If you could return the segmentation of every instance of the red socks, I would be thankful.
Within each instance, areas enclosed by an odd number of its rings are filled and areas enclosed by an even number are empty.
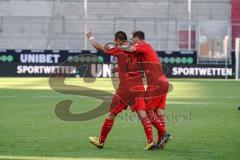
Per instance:
[[[162,137],[166,132],[165,128],[161,125],[161,121],[160,120],[157,116],[153,111],[148,111],[147,113],[152,124],[158,131],[158,141],[156,142],[160,142]]]
[[[166,130],[166,126],[165,119],[164,115],[158,115],[158,117],[163,128]]]
[[[106,138],[107,138],[108,135],[113,125],[114,121],[114,120],[105,119],[104,123],[103,124],[100,136],[100,143],[104,143]]]
[[[152,124],[158,131],[158,142],[160,142],[162,137],[165,133],[166,132],[165,127],[166,127],[165,123],[165,119],[163,115],[158,115],[158,118],[157,116],[153,111],[149,111],[147,112],[148,116],[141,119],[141,122],[143,126],[145,134],[147,138],[148,143],[152,143],[153,141]],[[104,143],[108,135],[112,128],[114,121],[114,120],[105,119],[104,123],[103,123],[101,132],[100,137],[100,143]],[[149,117],[149,119],[147,118]]]
[[[149,121],[148,117],[143,117],[145,118],[140,119],[143,126],[144,130],[148,143],[149,144],[153,142],[152,127],[150,120]]]
[[[158,115],[158,117],[160,121],[161,126],[165,129],[166,132],[166,125],[164,115]],[[158,134],[158,141],[156,142],[160,142],[163,134]]]

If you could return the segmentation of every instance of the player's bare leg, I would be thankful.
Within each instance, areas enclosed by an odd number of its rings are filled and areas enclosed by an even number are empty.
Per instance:
[[[163,149],[166,145],[171,139],[172,138],[170,134],[166,132],[166,133],[162,135],[161,133],[158,133],[158,135],[157,148]],[[159,119],[162,127],[166,130],[166,125],[164,115],[164,110],[160,108],[157,108],[155,112]]]
[[[155,149],[155,145],[153,143],[152,127],[151,123],[147,115],[146,111],[137,111],[137,114],[139,118],[140,119],[144,129],[145,134],[147,138],[148,143],[146,147],[143,149],[147,150],[151,150]]]
[[[107,137],[109,133],[110,132],[114,122],[114,120],[116,116],[117,115],[113,113],[109,113],[108,117],[105,120],[102,126],[102,129],[100,134],[100,138],[99,138],[95,136],[89,137],[90,143],[91,143],[100,149],[102,149],[104,145],[105,140]]]

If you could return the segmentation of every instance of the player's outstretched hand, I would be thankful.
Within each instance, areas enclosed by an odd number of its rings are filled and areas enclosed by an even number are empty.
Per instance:
[[[89,40],[91,36],[92,37],[93,37],[93,33],[91,31],[86,34],[86,35]]]

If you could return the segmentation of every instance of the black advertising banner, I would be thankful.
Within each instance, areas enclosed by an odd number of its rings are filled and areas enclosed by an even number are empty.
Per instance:
[[[118,77],[117,73],[112,76],[111,69],[117,67],[117,63],[116,58],[104,55],[104,54],[99,52],[95,53],[88,51],[46,50],[0,50],[0,77],[47,77],[51,74],[63,74],[67,76],[74,77],[81,77],[85,76],[90,77]],[[227,77],[230,78],[234,78],[235,72],[234,65],[230,65],[226,67],[223,65],[196,65],[197,57],[195,52],[157,52],[160,59],[163,64],[168,71],[166,75],[170,78],[223,78]]]
[[[76,74],[80,74],[81,70],[79,70],[76,64],[101,64],[105,62],[109,63],[111,58],[99,52],[97,53],[92,53],[89,51],[74,51],[60,50],[62,51],[56,50],[0,50],[0,76],[17,77],[46,77],[52,74],[64,74],[72,76],[75,76]],[[67,61],[74,65],[61,65]]]
[[[189,64],[190,65],[197,64],[197,52],[195,51],[176,51],[170,52],[162,51],[158,51],[157,53],[160,59],[161,59],[161,63],[165,64],[176,65],[185,65]]]
[[[227,78],[234,78],[235,74],[235,70],[234,65],[228,65],[227,67],[223,65],[170,65],[166,67],[168,67],[168,71],[167,76],[170,78]]]

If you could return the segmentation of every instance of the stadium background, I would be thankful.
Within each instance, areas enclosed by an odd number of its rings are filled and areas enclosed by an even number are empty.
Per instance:
[[[61,60],[57,63],[53,63],[45,62],[50,66],[58,65],[64,61],[73,58],[74,54],[66,57],[67,52],[79,54],[87,54],[86,52],[82,53],[82,50],[89,50],[96,52],[88,42],[85,36],[86,32],[91,28],[98,40],[104,44],[108,41],[112,41],[114,33],[119,30],[125,30],[130,37],[133,30],[142,30],[146,33],[147,41],[151,43],[156,50],[159,51],[159,56],[169,69],[169,77],[188,77],[193,78],[197,77],[216,78],[234,78],[236,69],[235,62],[235,40],[240,34],[240,15],[239,10],[240,8],[238,0],[219,0],[207,1],[194,0],[190,1],[174,0],[149,0],[151,1],[137,0],[132,1],[106,0],[101,1],[93,0],[88,1],[66,0],[55,0],[51,1],[47,0],[10,0],[8,1],[0,1],[0,42],[1,54],[0,58],[2,68],[8,68],[0,73],[1,76],[47,76],[49,72],[43,74],[35,69],[36,74],[31,67],[25,70],[30,70],[30,74],[19,74],[18,66],[43,66],[43,62],[36,61],[26,62],[21,60],[21,54],[38,54],[44,54],[44,50],[50,54],[52,52],[60,54]],[[100,60],[86,58],[87,63],[115,63],[98,52]],[[7,67],[9,62],[15,62],[14,67]],[[194,74],[190,74],[189,68],[195,68]],[[76,62],[86,62],[83,56],[82,61],[75,59]],[[214,71],[208,69],[212,67],[216,67]],[[61,50],[65,50],[65,53],[59,53]],[[225,67],[229,71],[224,73]],[[174,72],[172,66],[175,66]],[[203,65],[196,67],[196,65]]]
[[[240,40],[235,41],[240,35],[240,0],[234,0],[0,0],[0,159],[23,160],[75,160],[79,158],[83,160],[120,159],[142,160],[157,159],[172,160],[209,159],[214,160],[239,159],[240,141],[239,136],[240,130],[239,125],[240,81],[236,81],[239,71],[239,51]],[[87,77],[102,77],[87,83],[81,78],[84,74],[82,69],[74,68],[70,70],[69,66],[64,66],[60,74],[64,73],[70,77],[65,79],[65,85],[73,88],[86,87],[111,94],[115,93],[110,77],[115,75],[111,75],[111,68],[116,65],[116,59],[97,52],[86,39],[85,33],[91,28],[96,38],[103,44],[107,41],[112,41],[114,32],[120,30],[126,31],[129,37],[134,30],[143,30],[146,34],[147,41],[151,43],[158,53],[161,60],[168,70],[168,77],[174,89],[168,94],[166,114],[167,128],[174,137],[164,151],[144,152],[145,140],[143,131],[136,115],[128,110],[120,114],[103,150],[98,150],[89,144],[88,137],[98,135],[105,116],[99,116],[87,121],[64,121],[55,114],[56,104],[65,100],[71,101],[70,113],[86,113],[94,109],[102,102],[97,98],[83,96],[89,93],[79,94],[66,94],[54,91],[49,85],[49,75],[53,69],[65,62],[88,65]],[[95,96],[100,92],[94,92]],[[104,109],[107,110],[107,104]]]

